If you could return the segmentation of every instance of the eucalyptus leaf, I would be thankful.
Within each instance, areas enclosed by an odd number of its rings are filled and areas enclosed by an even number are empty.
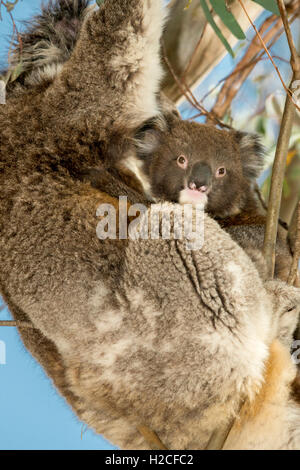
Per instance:
[[[266,133],[266,125],[265,120],[261,115],[258,119],[256,126],[256,132],[262,135],[265,135]]]
[[[230,45],[215,22],[208,6],[206,0],[199,0],[202,7],[207,20],[227,50],[232,57],[236,56],[235,55]]]
[[[232,13],[229,11],[226,5],[226,1],[224,0],[210,0],[210,2],[213,8],[216,13],[221,19],[224,24],[231,32],[234,36],[241,40],[246,38],[245,34],[241,28],[239,24]]]
[[[253,0],[254,2],[259,4],[265,8],[266,10],[270,11],[275,14],[279,16],[280,16],[280,12],[276,0]]]

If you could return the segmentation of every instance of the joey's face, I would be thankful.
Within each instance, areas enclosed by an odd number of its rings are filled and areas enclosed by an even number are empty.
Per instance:
[[[234,132],[222,131],[210,126],[178,120],[170,124],[167,130],[158,132],[156,147],[154,143],[155,135],[152,130],[148,136],[148,145],[153,144],[153,151],[144,160],[145,171],[150,181],[151,190],[154,197],[184,204],[202,204],[206,210],[216,216],[223,217],[236,214],[241,210],[246,194],[255,180],[257,171],[261,164],[261,155],[256,156],[255,164],[257,168],[248,168],[243,164],[244,158],[248,165],[251,165],[251,157],[253,138]],[[243,138],[248,140],[243,143]]]
[[[238,167],[234,168],[232,160],[222,154],[218,155],[210,155],[209,149],[202,148],[194,152],[186,148],[181,148],[178,156],[166,158],[168,154],[168,149],[161,148],[162,152],[157,153],[153,163],[151,178],[153,191],[156,196],[184,204],[201,204],[209,211],[215,213],[223,211],[225,200],[223,195],[228,195],[229,200],[226,205],[232,200],[234,191],[236,196],[240,192],[239,181],[237,175],[241,176],[241,172]]]

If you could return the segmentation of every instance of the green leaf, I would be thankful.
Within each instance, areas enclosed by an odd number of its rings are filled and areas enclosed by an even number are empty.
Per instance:
[[[234,57],[235,56],[233,51],[230,45],[215,22],[211,14],[208,6],[206,2],[206,0],[199,0],[202,7],[207,20],[225,47],[232,57]]]
[[[104,2],[104,0],[96,0],[97,5],[100,7],[101,7],[101,6]]]
[[[259,4],[265,8],[266,10],[270,11],[275,14],[279,16],[280,16],[280,13],[276,0],[253,0],[254,2]]]
[[[257,122],[256,128],[256,132],[259,134],[264,135],[266,134],[266,130],[265,119],[261,116],[260,116]]]
[[[245,34],[241,28],[239,24],[233,15],[227,8],[225,0],[210,0],[210,2],[214,10],[219,17],[220,17],[222,21],[225,25],[231,32],[236,37],[241,40],[246,38]]]

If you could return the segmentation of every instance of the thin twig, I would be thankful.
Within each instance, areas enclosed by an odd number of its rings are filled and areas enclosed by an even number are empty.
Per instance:
[[[219,119],[222,119],[230,106],[233,100],[239,91],[242,84],[243,84],[254,68],[258,61],[263,55],[265,51],[261,51],[261,44],[257,42],[257,37],[255,36],[252,41],[245,54],[238,64],[235,70],[228,77],[219,93],[216,101],[212,110]],[[264,38],[264,42],[269,42],[282,26],[280,19],[274,15],[268,17],[259,30],[261,36],[265,33]]]
[[[0,327],[13,327],[30,328],[34,328],[34,327],[31,323],[27,322],[8,321],[7,321],[0,321]]]
[[[141,425],[137,427],[137,429],[144,438],[152,450],[168,450],[166,446],[164,444],[160,439],[156,433],[146,426]]]
[[[297,69],[300,63],[298,53],[296,48],[294,42],[292,35],[287,13],[284,1],[282,0],[278,0],[278,5],[286,34],[291,54],[291,63],[293,70]]]
[[[190,89],[187,85],[184,80],[180,80],[170,62],[167,56],[166,48],[163,42],[162,46],[163,54],[163,58],[169,70],[181,91],[183,95],[190,104],[198,111],[202,114],[206,116],[217,125],[230,129],[233,129],[226,124],[220,121],[213,113],[208,111],[204,108],[202,104],[200,104]]]
[[[175,72],[167,56],[165,45],[163,44],[162,49],[163,47],[163,59],[165,62],[169,70],[177,84],[183,94],[189,103],[199,111],[203,112],[203,114],[207,115],[207,111],[199,105],[195,105],[195,104],[191,99],[188,94],[187,90],[185,88],[185,84],[182,83]]]
[[[13,30],[11,43],[9,49],[8,55],[9,57],[11,53],[11,49],[14,42],[14,36],[16,36],[19,44],[20,51],[20,55],[22,54],[23,48],[22,38],[20,33],[19,32],[16,24],[12,14],[12,11],[8,9],[8,3],[13,3],[14,7],[18,2],[18,0],[16,0],[12,2],[5,2],[4,0],[0,0],[0,20],[2,20],[1,10],[1,6],[5,7],[7,12],[10,17],[13,26]]]
[[[194,50],[186,67],[182,74],[181,79],[184,79],[189,71],[194,59],[201,44],[208,24],[208,22],[206,22],[203,28],[203,30],[200,37],[198,42],[196,45]]]
[[[232,72],[220,80],[219,80],[217,84],[201,97],[201,103],[210,95],[215,92],[222,83],[232,80],[238,74],[242,74],[243,72],[243,77],[246,79],[253,69],[255,65],[259,62],[263,60],[269,60],[269,57],[263,57],[265,53],[264,48],[258,55],[248,53],[252,47],[253,41],[249,46],[248,50],[236,67]],[[290,20],[290,25],[298,18],[299,14],[297,10],[298,5],[294,2],[290,7],[289,10],[291,14],[294,13]],[[274,35],[268,45],[269,50],[277,41],[281,36],[285,29],[281,26],[280,30],[276,31]],[[267,30],[270,26],[270,16],[261,28],[260,31],[262,32]],[[289,61],[278,56],[275,55],[272,57],[290,64]],[[277,24],[276,22],[268,32],[268,37],[269,34]],[[244,59],[247,54],[249,59],[245,61]],[[264,25],[268,26],[264,30],[262,29]],[[216,113],[220,119],[221,118],[220,114]],[[215,108],[215,104],[213,110],[216,112]],[[254,57],[250,60],[251,55]],[[248,71],[248,74],[245,72]],[[219,99],[219,95],[217,99]]]
[[[192,116],[188,118],[187,117],[187,121],[192,121],[198,118],[203,116],[203,113],[199,113],[197,114]]]
[[[256,33],[272,64],[275,69],[280,80],[286,92],[288,97],[295,108],[296,107],[300,112],[300,107],[294,102],[292,96],[293,94],[290,88],[287,87],[278,68],[275,63],[271,54],[266,46],[264,41],[257,28],[250,17],[243,3],[243,0],[238,0],[245,13]],[[285,5],[284,10],[287,17],[287,13],[285,7]],[[284,4],[282,0],[279,1],[284,5]]]

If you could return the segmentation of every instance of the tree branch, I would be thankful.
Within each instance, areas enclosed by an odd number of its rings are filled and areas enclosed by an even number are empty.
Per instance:
[[[202,35],[207,21],[199,1],[194,0],[186,11],[187,0],[174,0],[170,2],[171,15],[164,34],[164,41],[166,46],[167,54],[169,60],[178,77],[181,77],[184,73],[185,81],[189,88],[194,88],[204,75],[214,68],[214,67],[226,53],[224,46],[218,39],[209,24],[203,36]],[[179,101],[182,97],[182,92],[171,73],[167,71],[163,84],[163,92],[175,103]],[[230,6],[231,12],[238,20],[242,29],[246,29],[248,21],[236,0]],[[261,6],[251,0],[245,0],[245,4],[252,17],[256,18],[263,10]],[[216,17],[216,23],[221,27],[225,37],[232,47],[237,41],[236,37],[226,28],[224,28],[220,18]]]
[[[204,107],[196,98],[189,87],[186,84],[184,78],[180,79],[177,75],[174,69],[167,56],[165,45],[163,40],[162,42],[163,59],[165,63],[182,93],[182,94],[191,105],[198,111],[200,111],[199,116],[203,115],[207,117],[211,121],[215,124],[223,127],[231,129],[231,127],[226,124],[221,122],[211,111],[207,111]]]
[[[18,2],[20,0],[9,1],[11,2],[5,2],[4,0],[0,0],[0,20],[2,20],[1,9],[2,6],[5,7],[7,12],[10,17],[13,27],[12,39],[11,42],[9,50],[8,56],[10,56],[12,46],[14,42],[14,37],[16,36],[19,43],[20,49],[20,55],[21,57],[23,47],[21,35],[19,32],[13,16],[12,11],[14,7]]]
[[[0,327],[13,327],[30,328],[34,328],[32,324],[28,322],[24,322],[10,321],[0,321]]]
[[[280,72],[273,59],[273,58],[265,44],[265,43],[260,33],[251,19],[243,3],[243,0],[238,0],[245,13],[256,33],[272,64],[275,69],[280,80],[287,94],[288,99],[292,102],[295,107],[300,111],[300,107],[293,101],[291,87],[287,88],[287,87],[282,77]],[[288,29],[290,33],[290,37],[292,42],[293,42],[287,17],[287,12],[283,0],[277,0],[278,4],[281,3],[283,6],[284,10],[281,11],[281,15],[284,11],[283,15],[285,16],[286,20],[284,23],[284,27],[288,26]],[[293,63],[294,61],[292,57],[291,64],[294,71]],[[285,30],[287,35],[288,35],[286,28]],[[296,68],[296,63],[295,66]]]
[[[228,76],[219,93],[215,104],[213,108],[213,111],[218,118],[222,119],[242,85],[256,65],[262,56],[263,54],[257,57],[261,51],[262,47],[260,43],[257,43],[257,36],[255,36],[245,54],[232,73]],[[264,22],[260,29],[260,33],[262,36],[265,32],[264,42],[269,42],[276,34],[282,26],[280,19],[276,16],[272,15]]]
[[[300,66],[299,61],[299,56],[296,48],[294,42],[291,31],[287,13],[284,1],[282,0],[278,0],[278,5],[283,23],[287,38],[291,54],[291,65],[293,70],[297,69]],[[299,2],[297,2],[298,4],[298,10],[299,8]]]
[[[298,272],[298,267],[300,256],[300,201],[298,204],[296,214],[297,212],[296,232],[296,236],[295,240],[294,249],[293,259],[289,276],[288,280],[288,284],[293,285],[296,283]]]
[[[274,277],[275,259],[275,251],[280,210],[285,169],[286,165],[286,161],[293,124],[295,116],[295,107],[290,95],[287,93],[286,101],[282,121],[273,168],[269,201],[269,207],[267,217],[263,252],[267,263],[268,273],[270,277]],[[296,80],[300,79],[300,58],[298,54],[295,56],[293,51],[296,51],[291,34],[289,24],[287,18],[287,12],[283,0],[277,0],[286,33],[292,45],[289,44],[291,48],[291,65],[293,72],[293,76],[291,84]]]

